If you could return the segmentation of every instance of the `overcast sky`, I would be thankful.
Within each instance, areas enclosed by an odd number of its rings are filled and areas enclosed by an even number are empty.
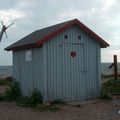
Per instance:
[[[104,62],[111,62],[113,54],[117,54],[118,56],[118,61],[120,61],[120,8],[120,0],[4,0],[0,2],[0,20],[2,20],[6,26],[14,22],[14,25],[7,30],[8,38],[7,40],[4,35],[0,44],[0,65],[11,65],[12,63],[12,52],[10,52],[4,51],[4,48],[25,36],[30,33],[38,29],[52,25],[61,22],[76,18],[78,19],[94,31],[111,45],[109,48],[103,49],[101,51],[101,61]],[[0,23],[0,30],[2,26]]]

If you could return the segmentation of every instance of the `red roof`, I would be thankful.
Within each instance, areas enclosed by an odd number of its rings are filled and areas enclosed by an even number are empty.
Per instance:
[[[46,42],[50,40],[57,35],[67,29],[74,25],[75,25],[79,27],[84,31],[90,35],[90,36],[94,38],[94,40],[95,40],[100,43],[101,47],[101,48],[105,48],[109,46],[109,44],[94,32],[81,22],[77,19],[73,19],[75,20],[72,20],[62,23],[49,27],[36,31],[27,36],[15,43],[11,45],[4,49],[7,50],[18,50],[25,49],[29,48],[38,47],[42,45]]]

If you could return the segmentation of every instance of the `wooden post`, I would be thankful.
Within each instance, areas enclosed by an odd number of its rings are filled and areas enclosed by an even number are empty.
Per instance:
[[[117,55],[114,55],[113,59],[114,57],[114,75],[116,81],[118,78],[118,74],[117,61]]]

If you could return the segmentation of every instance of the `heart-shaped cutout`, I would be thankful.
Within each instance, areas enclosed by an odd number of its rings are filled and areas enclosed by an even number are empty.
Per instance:
[[[74,51],[72,51],[71,54],[72,57],[75,57],[76,56],[76,52]]]

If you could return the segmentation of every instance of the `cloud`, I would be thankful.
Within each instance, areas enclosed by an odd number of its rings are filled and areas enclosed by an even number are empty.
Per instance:
[[[101,54],[103,59],[100,61],[105,62],[113,62],[113,55],[117,55],[117,57],[119,62],[120,54],[120,50],[114,50],[110,49],[112,50],[102,50],[105,51],[101,53],[103,54]]]
[[[83,14],[81,12],[77,11],[70,10],[67,12],[63,13],[60,15],[59,16],[58,20],[59,19],[67,19],[70,18],[68,19],[79,18],[83,16]]]
[[[108,11],[110,7],[111,7],[117,3],[117,1],[115,0],[102,0],[103,7],[102,10],[104,12]]]
[[[7,23],[11,23],[9,22],[17,19],[18,19],[26,17],[25,16],[25,14],[20,11],[14,10],[10,10],[12,9],[8,10],[4,11],[5,10],[0,10],[0,19],[5,22]]]

